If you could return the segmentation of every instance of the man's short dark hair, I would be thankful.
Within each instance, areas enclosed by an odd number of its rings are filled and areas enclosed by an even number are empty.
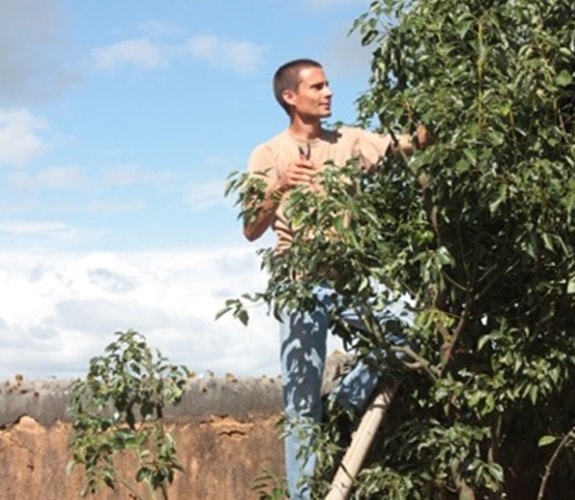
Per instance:
[[[301,82],[300,74],[302,70],[311,67],[322,68],[321,64],[315,60],[302,58],[300,59],[293,60],[284,64],[278,68],[274,75],[273,82],[273,87],[275,98],[280,105],[286,112],[289,116],[291,113],[290,106],[283,100],[283,93],[287,90],[296,91],[300,82]]]

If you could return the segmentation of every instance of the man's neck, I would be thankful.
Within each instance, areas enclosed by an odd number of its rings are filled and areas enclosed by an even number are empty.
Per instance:
[[[289,125],[288,130],[291,135],[299,139],[306,140],[311,140],[316,139],[322,136],[322,128],[321,123],[319,119],[315,119],[312,121],[306,121],[298,117],[294,117]]]

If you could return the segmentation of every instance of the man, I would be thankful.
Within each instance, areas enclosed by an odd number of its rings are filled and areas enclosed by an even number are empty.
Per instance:
[[[413,153],[415,147],[408,135],[398,135],[395,141],[390,135],[380,135],[357,128],[343,127],[335,131],[324,130],[321,120],[331,116],[332,92],[322,66],[318,62],[307,59],[298,59],[282,65],[275,73],[273,87],[276,99],[289,116],[289,125],[285,131],[254,149],[249,160],[249,174],[265,181],[264,196],[250,202],[250,216],[244,219],[244,234],[249,241],[257,240],[270,226],[277,234],[276,252],[288,252],[294,235],[284,210],[291,189],[302,184],[318,189],[316,174],[330,165],[342,166],[352,159],[357,159],[359,168],[369,169],[377,165],[380,159],[391,152]],[[326,352],[326,338],[330,322],[327,303],[332,298],[332,290],[320,286],[314,291],[318,307],[314,312],[284,311],[280,323],[281,345],[281,368],[285,413],[292,426],[285,439],[287,480],[291,499],[308,499],[310,494],[306,478],[313,475],[316,460],[313,454],[306,458],[300,451],[309,446],[311,435],[306,429],[309,423],[320,422],[322,413],[320,392]],[[344,380],[332,397],[345,407],[361,411],[378,383],[377,375],[361,361]],[[402,302],[390,305],[382,314],[404,322],[410,322]],[[428,140],[426,130],[421,126],[418,130],[418,145],[425,146]],[[345,319],[354,326],[362,327],[356,315],[350,314]]]

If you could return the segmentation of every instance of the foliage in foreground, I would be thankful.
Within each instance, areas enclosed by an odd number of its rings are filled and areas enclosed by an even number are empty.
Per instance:
[[[252,485],[252,489],[257,496],[258,500],[282,500],[288,497],[287,485],[285,479],[270,471],[266,470],[260,473],[255,479]]]
[[[150,498],[156,498],[157,491],[164,500],[168,498],[167,487],[173,480],[175,472],[182,469],[176,455],[175,443],[164,427],[163,412],[167,404],[176,405],[180,402],[189,373],[185,367],[173,365],[158,351],[154,353],[142,335],[132,330],[116,333],[117,339],[105,348],[106,355],[92,358],[87,376],[73,384],[69,410],[72,416],[74,435],[70,445],[73,455],[69,465],[69,472],[77,465],[83,465],[85,472],[85,485],[82,496],[95,493],[105,486],[114,489],[120,486],[127,488],[135,498],[142,498],[136,491],[134,482],[144,482],[148,487]],[[117,464],[120,458],[125,465],[136,463],[135,478],[119,477]]]
[[[227,302],[226,308],[245,323],[249,302],[265,302],[274,313],[283,307],[313,308],[312,287],[327,280],[343,298],[343,304],[362,310],[370,330],[366,335],[348,329],[334,316],[334,331],[363,354],[378,347],[402,381],[386,424],[356,485],[354,498],[434,499],[463,498],[559,498],[575,490],[575,339],[573,324],[575,309],[575,3],[567,0],[375,0],[353,26],[374,50],[369,90],[358,100],[359,120],[382,131],[413,131],[418,121],[429,125],[435,136],[435,145],[409,159],[398,157],[384,159],[378,172],[359,175],[352,165],[325,172],[326,196],[301,189],[292,192],[288,212],[297,231],[291,251],[278,259],[269,248],[260,252],[271,279],[266,290]],[[375,282],[384,282],[393,293],[412,296],[418,324],[404,332],[408,345],[392,345],[371,314],[386,301],[385,295],[373,300]],[[258,194],[258,181],[248,183],[245,176],[232,177],[228,190],[238,192],[240,205]],[[393,361],[398,350],[406,357],[401,364]],[[325,270],[338,269],[336,278]]]

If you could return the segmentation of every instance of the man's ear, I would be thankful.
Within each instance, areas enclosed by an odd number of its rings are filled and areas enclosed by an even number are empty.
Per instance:
[[[282,94],[282,99],[283,97],[284,102],[291,106],[295,106],[294,105],[296,94],[293,90],[284,90]]]

